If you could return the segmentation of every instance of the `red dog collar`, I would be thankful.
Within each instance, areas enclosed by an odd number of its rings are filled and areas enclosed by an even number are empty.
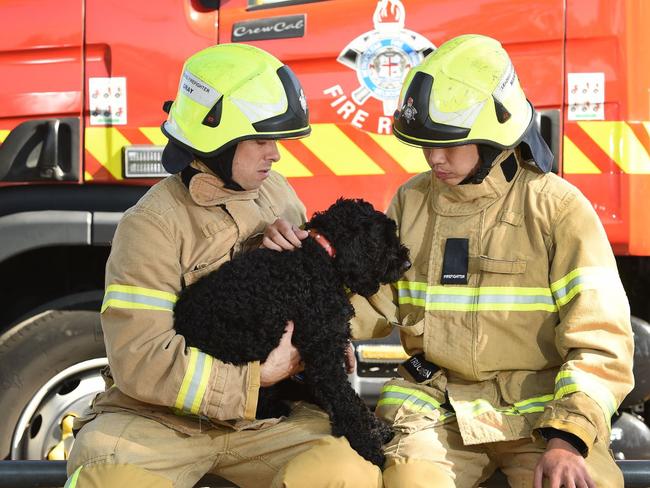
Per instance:
[[[336,254],[335,250],[331,244],[327,239],[327,238],[314,229],[309,229],[308,233],[314,240],[324,248],[327,253],[331,258],[335,258]]]

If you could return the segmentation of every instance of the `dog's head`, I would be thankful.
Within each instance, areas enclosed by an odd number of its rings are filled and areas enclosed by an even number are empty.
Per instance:
[[[334,264],[344,283],[352,291],[366,297],[378,292],[380,284],[396,282],[410,266],[408,249],[400,243],[395,222],[384,214],[374,209],[371,204],[359,199],[340,199],[324,212],[317,212],[306,225],[306,229],[315,229],[324,235],[334,248],[336,253]]]

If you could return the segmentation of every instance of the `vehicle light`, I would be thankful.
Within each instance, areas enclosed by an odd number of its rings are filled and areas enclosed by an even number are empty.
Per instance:
[[[356,347],[360,363],[361,362],[390,363],[399,363],[409,358],[408,354],[406,353],[401,345],[381,344],[375,345],[363,344]]]
[[[123,172],[124,178],[162,178],[170,175],[162,166],[161,158],[164,146],[146,145],[133,145],[124,147],[123,159],[124,165]]]

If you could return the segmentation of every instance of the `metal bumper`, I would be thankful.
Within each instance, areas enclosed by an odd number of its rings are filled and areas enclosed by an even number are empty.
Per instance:
[[[0,461],[0,488],[29,488],[52,487],[63,487],[66,481],[66,461]],[[627,461],[616,461],[623,473],[626,488],[645,488],[650,486],[650,461],[625,460]],[[225,488],[236,488],[232,483],[216,476],[209,475],[202,478],[196,486],[204,487]],[[486,488],[492,488],[509,487],[505,478],[500,472],[481,485]]]

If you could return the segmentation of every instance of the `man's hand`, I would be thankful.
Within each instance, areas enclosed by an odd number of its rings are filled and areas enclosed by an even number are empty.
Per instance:
[[[305,239],[308,235],[307,231],[301,229],[285,220],[278,218],[265,229],[264,235],[261,246],[262,247],[277,251],[290,250],[301,247],[301,240]]]
[[[292,321],[288,321],[283,335],[277,347],[271,351],[265,362],[261,364],[260,371],[260,386],[265,387],[271,386],[281,381],[294,375],[303,369],[299,352],[293,345],[291,341],[294,325]]]
[[[356,369],[356,360],[354,347],[352,343],[348,341],[348,346],[347,346],[345,359],[346,369],[347,374],[352,374]]]
[[[573,446],[564,440],[557,438],[553,438],[548,441],[546,452],[542,456],[535,469],[533,488],[542,488],[542,483],[543,477],[547,477],[550,483],[548,488],[595,488],[597,487],[587,471],[585,460]]]

